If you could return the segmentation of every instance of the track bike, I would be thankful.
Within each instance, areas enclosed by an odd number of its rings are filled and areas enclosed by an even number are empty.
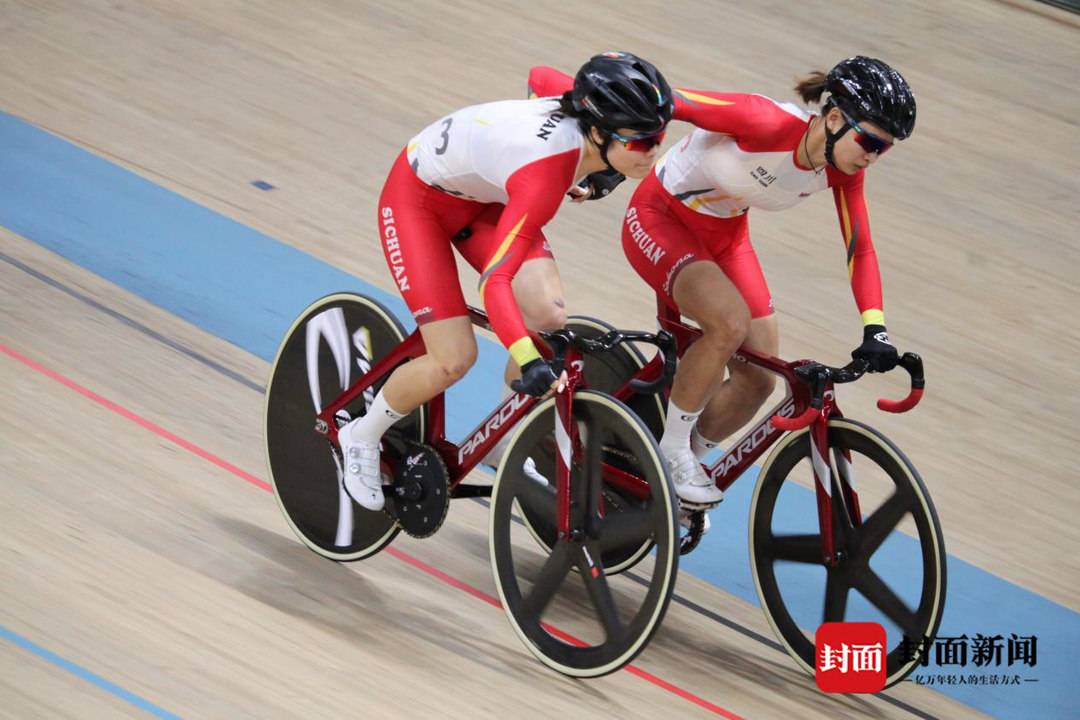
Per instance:
[[[810,360],[788,362],[743,348],[736,352],[731,362],[752,364],[780,376],[789,388],[785,398],[704,470],[725,491],[771,449],[759,473],[750,504],[748,548],[757,597],[776,635],[797,665],[812,675],[815,670],[814,631],[821,622],[874,621],[886,628],[886,687],[899,682],[916,668],[940,626],[946,598],[946,554],[939,518],[921,476],[904,453],[875,428],[844,416],[836,399],[836,386],[864,378],[868,368],[861,360],[835,368]],[[602,359],[608,368],[594,386],[633,406],[657,439],[662,435],[666,390],[649,395],[640,391],[644,383],[653,388],[671,359],[658,356],[647,363],[633,345],[623,344]],[[926,386],[920,356],[905,352],[898,365],[910,375],[910,389],[904,400],[878,400],[880,410],[900,414],[918,405]],[[658,299],[658,326],[675,337],[679,356],[702,334]],[[609,573],[627,570],[649,554],[650,547],[628,542],[610,548]],[[690,513],[687,531],[681,540],[681,554],[696,549],[706,528],[704,512]],[[537,539],[550,545],[553,534],[543,523],[543,512],[526,507],[522,516],[534,526]],[[640,496],[646,491],[630,479],[611,479],[623,496]],[[595,325],[598,321],[578,319],[569,324]]]
[[[669,333],[617,333],[582,320],[577,334],[569,329],[543,335],[550,356],[568,370],[566,390],[542,399],[512,392],[458,444],[445,438],[445,395],[433,398],[396,423],[382,438],[381,469],[386,505],[382,511],[370,511],[353,502],[343,488],[338,428],[364,413],[393,369],[426,352],[419,331],[407,335],[398,320],[375,299],[341,292],[315,301],[293,322],[276,354],[266,395],[265,428],[267,460],[276,498],[290,526],[306,547],[331,560],[349,562],[368,558],[387,546],[402,531],[415,538],[431,538],[445,522],[451,499],[491,496],[489,547],[498,591],[511,625],[528,649],[550,667],[573,676],[590,677],[612,672],[636,657],[659,626],[673,591],[679,556],[677,504],[665,466],[649,428],[625,404],[590,387],[629,371],[628,356],[643,364],[638,350],[616,351],[631,342],[655,344],[669,361],[654,381],[636,386],[647,399],[674,373],[674,339]],[[463,483],[468,474],[504,436],[514,432],[492,487]],[[521,518],[524,507],[534,528],[551,533],[545,545],[513,535],[528,524]],[[647,568],[644,581],[627,582],[608,570],[632,563]],[[468,308],[474,325],[491,329],[483,312]],[[622,492],[619,483],[635,488],[633,496]]]

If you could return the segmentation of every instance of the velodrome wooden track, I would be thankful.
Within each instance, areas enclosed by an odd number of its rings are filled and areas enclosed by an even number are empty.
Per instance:
[[[474,102],[522,96],[527,68],[542,62],[571,71],[596,50],[629,49],[655,61],[676,85],[759,92],[788,100],[793,76],[859,52],[884,57],[903,70],[919,95],[917,133],[875,167],[868,182],[874,234],[884,272],[889,329],[900,344],[923,352],[930,382],[927,398],[913,416],[885,417],[872,410],[874,397],[900,394],[900,380],[882,379],[847,392],[846,412],[872,420],[912,456],[931,485],[951,553],[1074,610],[1080,610],[1080,492],[1075,481],[1077,357],[1078,191],[1080,23],[1075,15],[1025,1],[732,3],[594,3],[376,2],[0,0],[0,109],[59,135],[176,192],[384,288],[392,288],[374,233],[374,201],[395,154],[412,133],[448,110]],[[0,612],[8,629],[182,717],[712,717],[715,713],[628,671],[591,682],[570,681],[545,669],[523,650],[498,609],[387,552],[351,567],[322,561],[295,541],[270,495],[252,484],[266,478],[261,432],[262,396],[268,364],[2,228],[0,290],[0,342],[20,355],[0,354]],[[679,596],[722,613],[726,626],[677,603],[636,666],[733,714],[749,718],[966,717],[980,714],[930,690],[906,684],[881,697],[825,697],[777,650],[751,637],[772,635],[759,609],[689,576],[680,578]],[[859,335],[832,204],[824,195],[788,212],[753,216],[754,238],[779,308],[785,356],[841,361]],[[622,257],[617,232],[628,189],[608,201],[566,208],[549,228],[571,308],[625,327],[648,327],[652,300]],[[0,717],[146,717],[139,708],[10,645],[0,648]],[[393,547],[491,596],[484,507],[463,501],[435,541],[398,540]],[[125,417],[31,367],[32,362],[130,411]],[[248,384],[213,372],[159,338],[211,358]],[[212,455],[253,476],[247,480],[190,449]],[[146,422],[189,442],[187,450],[146,427]],[[258,177],[278,186],[269,194],[249,186]]]

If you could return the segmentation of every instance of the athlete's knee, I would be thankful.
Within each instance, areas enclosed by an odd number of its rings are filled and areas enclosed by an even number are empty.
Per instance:
[[[733,374],[737,375],[747,401],[759,406],[769,397],[775,386],[775,376],[771,373],[760,368],[743,364],[738,370],[733,369]]]
[[[565,326],[566,320],[565,302],[557,270],[553,261],[549,258],[534,258],[524,264],[513,282],[514,296],[527,327],[533,331],[551,331]]]
[[[522,308],[527,327],[534,331],[551,331],[559,329],[565,326],[567,321],[567,315],[563,298],[548,298],[543,301],[529,304],[527,308]]]
[[[744,305],[725,308],[714,308],[709,312],[704,313],[699,317],[695,318],[703,332],[703,340],[714,346],[727,352],[732,352],[740,346],[748,335],[750,328],[750,312]]]
[[[456,343],[453,347],[443,348],[438,352],[432,354],[438,372],[444,386],[448,387],[463,378],[475,363],[477,358],[477,346],[473,338],[470,342],[464,342]]]

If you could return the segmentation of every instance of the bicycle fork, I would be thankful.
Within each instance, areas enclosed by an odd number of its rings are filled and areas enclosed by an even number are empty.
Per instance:
[[[844,551],[838,548],[836,529],[841,522],[853,528],[861,527],[862,521],[859,500],[855,486],[850,453],[846,450],[837,450],[832,455],[828,439],[828,420],[833,417],[842,417],[839,412],[831,403],[812,424],[809,431],[810,453],[814,476],[823,560],[828,567],[836,567],[844,558]],[[830,462],[830,458],[835,459],[835,466]]]
[[[586,527],[574,527],[574,511],[573,491],[581,488],[574,488],[572,482],[572,468],[575,462],[581,463],[583,459],[583,442],[589,441],[573,418],[573,395],[579,381],[575,373],[562,392],[558,392],[555,397],[556,416],[555,421],[556,455],[556,503],[558,542],[579,543],[591,577],[597,577],[601,571],[585,544]],[[579,500],[585,504],[576,515],[582,523],[587,523],[601,508],[592,507],[592,492]],[[590,478],[578,478],[587,483]]]
[[[570,493],[571,471],[574,450],[578,445],[578,432],[572,417],[572,389],[568,387],[555,396],[556,417],[555,421],[556,455],[556,505],[558,538],[562,541],[571,541],[571,497]]]

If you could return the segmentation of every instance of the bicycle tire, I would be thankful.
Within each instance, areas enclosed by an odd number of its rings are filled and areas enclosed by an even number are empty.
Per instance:
[[[647,363],[636,346],[624,343],[607,352],[595,355],[588,355],[583,367],[584,387],[610,394]],[[645,423],[654,436],[658,438],[657,431],[662,432],[665,408],[661,393],[653,395],[634,395],[627,404]],[[645,557],[652,548],[651,541],[640,545],[614,549],[606,553],[603,559],[604,571],[610,575],[621,573],[633,567]],[[549,552],[555,538],[555,527],[535,515],[527,503],[518,506],[523,522],[538,543]],[[592,317],[571,315],[566,325],[575,335],[593,339],[615,328],[609,324]],[[608,508],[623,508],[628,499],[615,488],[609,486],[604,490]],[[554,459],[552,455],[548,458],[553,465]]]
[[[401,528],[386,511],[369,511],[354,503],[342,488],[340,451],[315,429],[316,411],[336,397],[373,364],[405,339],[405,329],[382,303],[355,293],[335,293],[315,301],[294,320],[278,349],[267,385],[264,422],[267,464],[276,499],[290,527],[305,545],[320,555],[339,562],[350,562],[372,556],[392,541]],[[399,437],[422,441],[426,424],[426,406],[422,406],[398,422],[383,438],[384,470],[391,475]],[[338,425],[362,414],[383,380],[345,409],[349,416],[337,419]]]
[[[623,343],[608,352],[588,356],[583,368],[585,387],[606,393],[611,395],[634,374],[646,365],[647,361],[639,348],[631,343]],[[663,433],[666,414],[666,399],[662,391],[654,394],[633,394],[623,402],[640,417],[658,442]],[[605,321],[587,316],[575,315],[568,318],[567,327],[577,335],[593,339],[616,328]]]
[[[794,615],[808,616],[805,601],[801,610],[795,597],[786,602],[777,577],[777,562],[825,567],[825,589],[821,617],[823,621],[886,620],[888,636],[885,659],[887,688],[901,681],[918,666],[920,658],[939,628],[946,598],[946,554],[939,518],[920,475],[904,454],[882,434],[866,425],[843,417],[828,420],[834,533],[838,549],[845,555],[834,569],[826,566],[820,553],[820,532],[815,505],[813,533],[775,534],[778,496],[796,466],[811,455],[808,428],[783,437],[763,467],[751,501],[749,532],[750,564],[759,598],[775,634],[799,667],[812,675],[815,671],[814,635],[801,629]],[[842,457],[849,479],[857,457],[861,471],[859,489],[867,476],[877,480],[882,474],[895,485],[883,503],[867,514],[861,507],[862,525],[856,529],[848,518],[838,489],[845,480],[840,473]],[[903,548],[911,546],[898,535],[890,550],[893,574],[921,570],[917,605],[907,602],[881,576],[884,568],[871,568],[870,561],[903,520],[914,523],[919,549],[917,561]],[[859,617],[850,617],[852,590],[862,597]],[[865,460],[877,467],[877,471],[862,464]],[[860,489],[860,501],[868,493]]]
[[[554,398],[546,399],[529,413],[516,430],[495,480],[490,515],[489,546],[496,585],[509,621],[522,642],[544,665],[574,677],[596,677],[618,670],[642,651],[662,620],[675,586],[679,551],[675,495],[656,443],[643,422],[620,401],[597,391],[581,390],[574,395],[573,414],[585,440],[572,465],[575,496],[572,524],[583,531],[579,537],[556,543],[554,550],[538,552],[525,533],[516,535],[526,542],[515,542],[514,508],[522,497],[538,509],[545,508],[553,524],[555,511],[554,472],[547,488],[525,472],[525,462],[538,446],[554,441]],[[598,512],[603,481],[598,479],[603,464],[612,453],[634,456],[639,475],[647,482],[651,494],[638,508],[608,515]],[[608,576],[602,564],[607,546],[638,545],[646,538],[655,546],[654,563],[640,574],[647,576],[645,586],[635,579]],[[569,630],[554,628],[554,621],[565,625]],[[566,582],[567,577],[578,577],[581,582]]]

